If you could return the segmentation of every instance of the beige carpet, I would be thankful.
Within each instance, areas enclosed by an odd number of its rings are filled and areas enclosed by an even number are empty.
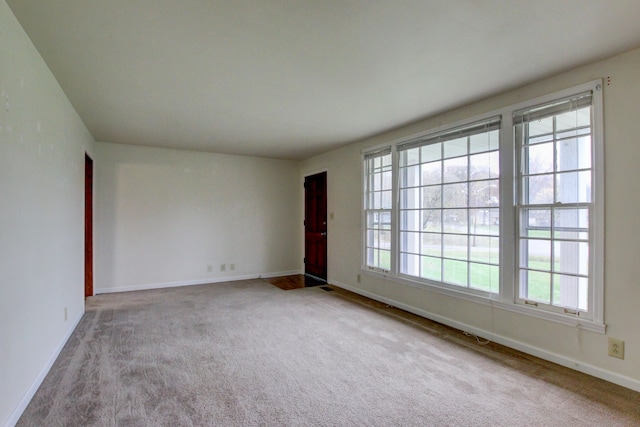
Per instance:
[[[328,292],[320,287],[283,291],[261,280],[96,296],[89,299],[86,314],[17,425],[22,426],[457,426],[555,426],[578,425],[608,426],[640,424],[640,394],[496,345],[479,346],[475,340],[456,331],[410,315],[400,319],[401,312],[363,303],[361,299],[340,291]]]

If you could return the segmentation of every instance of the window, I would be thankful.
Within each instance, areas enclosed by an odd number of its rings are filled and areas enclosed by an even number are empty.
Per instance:
[[[603,333],[603,189],[602,94],[600,81],[587,84],[504,108],[433,131],[395,142],[386,147],[364,153],[364,238],[363,269],[382,274],[391,280],[416,286],[427,286],[436,291],[571,325]]]
[[[399,157],[399,273],[463,287],[491,292],[499,291],[499,178],[499,118],[397,146]]]
[[[518,176],[519,201],[518,205],[519,235],[518,296],[523,303],[536,305],[541,304],[557,308],[567,313],[576,314],[588,313],[589,309],[591,272],[590,267],[591,228],[589,219],[593,217],[593,161],[592,95],[588,92],[568,99],[561,100],[515,113],[514,118],[516,141],[518,148],[520,170]]]
[[[368,268],[389,272],[391,266],[391,228],[392,206],[392,164],[391,147],[368,154],[365,157],[366,169],[365,196],[366,238],[365,263]]]

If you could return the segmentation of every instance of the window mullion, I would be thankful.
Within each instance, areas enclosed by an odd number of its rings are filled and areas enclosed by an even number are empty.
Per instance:
[[[392,192],[391,233],[391,272],[395,275],[397,275],[399,271],[398,262],[399,264],[399,245],[400,227],[399,223],[400,201],[400,194],[399,190],[401,177],[399,165],[400,161],[400,154],[395,148],[392,153]]]
[[[502,125],[504,130],[500,133],[499,147],[500,175],[500,197],[499,214],[500,222],[499,226],[500,242],[500,288],[499,295],[501,300],[514,303],[517,295],[516,285],[519,281],[516,276],[517,268],[516,263],[520,252],[517,246],[517,237],[519,233],[516,217],[520,213],[517,209],[519,197],[522,189],[515,185],[517,176],[519,176],[521,169],[515,167],[519,163],[522,155],[520,147],[513,142],[516,135],[513,131],[512,115],[505,111],[502,117]]]

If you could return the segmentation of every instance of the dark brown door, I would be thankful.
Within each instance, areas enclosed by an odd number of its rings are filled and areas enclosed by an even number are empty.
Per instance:
[[[85,257],[84,263],[85,271],[85,297],[93,296],[93,162],[91,158],[85,154],[85,214],[84,229],[85,243],[84,247]]]
[[[305,177],[305,274],[327,281],[327,172],[317,174]]]

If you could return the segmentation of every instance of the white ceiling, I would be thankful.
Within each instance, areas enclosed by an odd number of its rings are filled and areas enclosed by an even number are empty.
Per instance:
[[[570,68],[640,46],[640,0],[175,0],[6,0],[96,140],[100,141],[282,158],[301,159]]]

